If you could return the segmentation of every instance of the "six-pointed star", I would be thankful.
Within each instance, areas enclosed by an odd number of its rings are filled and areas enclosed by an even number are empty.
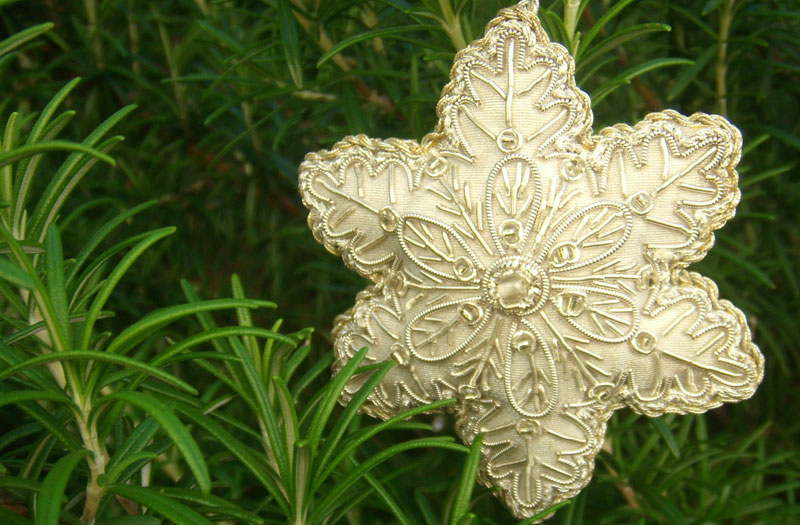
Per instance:
[[[301,167],[300,187],[315,237],[353,269],[374,282],[335,323],[336,371],[364,345],[370,363],[392,359],[397,362],[368,400],[365,412],[384,419],[415,405],[456,396],[456,431],[467,444],[483,433],[480,481],[500,488],[499,494],[517,517],[528,517],[578,492],[589,480],[611,411],[626,406],[645,415],[698,412],[751,396],[763,376],[763,359],[752,340],[742,312],[718,296],[715,283],[685,268],[703,257],[713,244],[713,232],[733,216],[739,197],[735,167],[741,154],[741,134],[722,117],[699,114],[686,118],[673,111],[651,114],[634,127],[619,125],[592,136],[590,99],[574,85],[574,62],[562,46],[550,42],[536,17],[536,4],[529,1],[500,12],[483,37],[458,54],[438,108],[439,126],[421,142],[348,137],[328,151],[309,154]],[[349,383],[342,401],[346,403],[366,378],[360,376]]]

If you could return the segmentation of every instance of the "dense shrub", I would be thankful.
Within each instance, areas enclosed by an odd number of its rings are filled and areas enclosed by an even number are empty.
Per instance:
[[[459,523],[509,523],[511,517],[486,490],[472,485],[474,458],[453,438],[446,416],[380,423],[355,413],[371,382],[347,409],[335,405],[343,381],[361,365],[355,361],[335,380],[329,380],[331,322],[364,284],[311,239],[296,189],[297,166],[304,156],[349,134],[419,138],[434,126],[436,102],[456,50],[474,38],[503,3],[496,0],[364,0],[311,0],[0,1],[0,237],[0,523],[208,523]],[[797,420],[800,310],[797,165],[800,146],[800,6],[797,1],[761,0],[542,0],[542,18],[552,38],[565,44],[577,59],[579,86],[593,96],[596,127],[639,120],[647,112],[672,107],[686,114],[712,110],[727,115],[745,134],[745,155],[740,167],[743,199],[736,219],[717,235],[718,245],[696,269],[718,281],[722,295],[745,310],[767,360],[766,380],[753,400],[700,415],[650,420],[625,412],[614,415],[592,484],[553,518],[554,523],[790,523],[799,520],[795,491],[800,487]]]

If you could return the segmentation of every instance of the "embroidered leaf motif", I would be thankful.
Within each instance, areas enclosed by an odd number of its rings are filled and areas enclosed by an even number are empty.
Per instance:
[[[597,202],[570,215],[555,227],[548,240],[542,247],[538,260],[547,264],[550,272],[555,274],[566,273],[592,265],[606,258],[621,248],[630,235],[632,227],[632,215],[627,206],[613,202]],[[561,276],[562,281],[570,280],[570,276]]]
[[[399,252],[396,235],[400,214],[413,205],[413,195],[424,167],[425,156],[418,145],[410,141],[375,141],[361,137],[351,137],[337,144],[332,151],[310,154],[303,164],[300,185],[305,204],[312,210],[309,220],[316,237],[332,252],[341,253],[347,262],[363,275],[370,277],[376,270],[388,268]]]
[[[472,282],[477,280],[480,266],[472,251],[461,237],[453,230],[441,222],[416,215],[407,215],[400,218],[398,232],[400,244],[408,257],[421,269],[436,276],[458,282]]]
[[[585,392],[575,388],[568,376],[551,361],[545,340],[540,340],[535,348],[527,345],[528,334],[535,334],[535,327],[523,323],[508,327],[503,334],[501,345],[506,348],[506,369],[513,369],[510,391],[501,384],[509,378],[495,380],[482,390],[463,388],[460,394],[461,405],[456,415],[456,432],[469,444],[479,432],[483,437],[484,458],[479,477],[482,482],[503,487],[502,498],[521,515],[534,513],[534,509],[542,509],[563,490],[577,491],[586,484],[593,465],[593,457],[601,444],[606,418],[598,401],[587,397]],[[511,407],[506,400],[512,396],[525,415]]]
[[[421,361],[430,363],[437,362],[447,359],[461,352],[466,346],[471,344],[485,326],[491,317],[479,305],[480,297],[465,299],[436,304],[427,308],[410,321],[405,332],[405,339],[406,347],[414,357]]]
[[[485,207],[488,214],[488,225],[497,250],[502,254],[517,254],[526,253],[528,246],[527,241],[537,217],[541,199],[540,176],[533,160],[521,155],[509,155],[497,164],[490,174],[486,186]]]
[[[450,144],[444,147],[474,157],[490,154],[509,154],[526,151],[535,156],[542,156],[561,151],[576,151],[578,138],[584,138],[591,124],[590,104],[587,96],[574,86],[574,63],[561,45],[550,43],[537,18],[521,8],[512,15],[490,24],[485,37],[473,43],[461,53],[451,72],[452,81],[446,88],[438,108],[440,122],[437,130],[445,134]]]
[[[558,401],[559,388],[555,361],[549,345],[533,324],[525,321],[512,324],[504,354],[505,367],[503,371],[504,387],[507,399],[516,412],[528,418],[541,418],[552,412]]]
[[[628,340],[638,327],[639,315],[634,302],[623,294],[610,290],[600,288],[567,286],[554,286],[551,295],[551,301],[557,312],[571,325],[584,335],[593,340],[610,343]]]
[[[640,330],[629,344],[634,351],[634,359],[627,357],[619,360],[621,371],[627,372],[628,389],[625,399],[628,405],[636,411],[652,416],[662,415],[665,411],[698,412],[719,404],[749,398],[754,392],[760,379],[759,371],[763,369],[763,358],[751,342],[744,316],[728,302],[718,299],[716,286],[711,281],[696,274],[683,274],[682,278],[688,281],[679,286],[669,287],[658,294],[648,313],[643,316]]]
[[[685,264],[701,259],[713,244],[713,232],[731,218],[740,196],[735,169],[741,150],[741,134],[722,117],[699,114],[686,118],[673,111],[650,115],[634,127],[619,125],[601,131],[591,157],[594,174],[592,182],[596,194],[627,203],[636,220],[634,230],[640,241],[629,245],[628,250],[639,250],[641,245],[649,261],[664,263],[676,259]]]

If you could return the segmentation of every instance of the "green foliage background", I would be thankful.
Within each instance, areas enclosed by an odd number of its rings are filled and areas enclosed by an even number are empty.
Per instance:
[[[9,213],[28,202],[4,201],[0,275],[0,523],[79,523],[81,517],[107,523],[199,522],[199,516],[245,523],[511,523],[507,513],[484,488],[471,489],[471,456],[452,440],[451,422],[443,415],[373,433],[375,422],[327,404],[338,392],[327,376],[332,318],[349,307],[364,283],[312,240],[297,192],[297,166],[305,155],[350,134],[418,139],[435,125],[435,105],[456,50],[478,35],[497,10],[511,2],[494,0],[261,0],[65,1],[0,0],[0,40],[45,22],[34,37],[0,54],[0,122],[7,122],[0,159],[6,178],[37,162],[30,195],[45,195],[72,145],[52,143],[8,161],[33,132],[44,107],[61,91],[61,108],[77,112],[59,123],[61,138],[78,144],[110,116],[133,103],[138,107],[114,124],[124,141],[93,142],[80,161],[100,160],[77,185],[53,189],[67,198],[48,230],[11,232]],[[723,113],[744,132],[746,150],[740,168],[743,196],[736,219],[717,234],[717,245],[695,269],[717,281],[722,295],[744,310],[767,361],[766,379],[754,399],[702,415],[648,419],[625,412],[615,414],[591,484],[551,520],[555,523],[790,523],[800,520],[796,491],[800,485],[799,429],[800,307],[798,215],[800,144],[800,4],[795,0],[542,0],[542,17],[549,34],[577,56],[578,85],[593,97],[596,129],[666,108]],[[83,290],[59,282],[98,227],[149,200],[157,203],[122,219],[84,263],[97,266]],[[51,358],[60,332],[67,344],[61,351],[98,351],[124,347],[132,362],[100,362],[97,354],[74,355],[62,390]],[[322,473],[327,447],[357,444],[316,488],[299,482],[303,464]],[[217,323],[232,330],[174,360],[158,358],[189,338],[215,332]],[[97,475],[90,459],[100,446],[122,473],[115,482]],[[105,406],[95,446],[81,432],[81,416]],[[277,438],[294,464],[285,473],[268,451]],[[177,322],[153,322],[153,313],[183,303]],[[126,261],[120,257],[149,230],[149,249]],[[86,514],[87,487],[99,490],[99,507]],[[243,298],[247,294],[276,301],[279,314],[262,309],[268,304]],[[216,299],[231,298],[200,311],[200,296]],[[81,318],[95,305],[98,329]],[[135,363],[151,365],[148,378],[135,374]],[[32,358],[41,359],[21,372],[5,373]],[[56,320],[48,324],[45,305],[49,296]],[[70,409],[63,396],[89,404]],[[61,289],[72,295],[59,311]],[[279,502],[286,491],[303,500]],[[110,286],[115,268],[125,278]]]

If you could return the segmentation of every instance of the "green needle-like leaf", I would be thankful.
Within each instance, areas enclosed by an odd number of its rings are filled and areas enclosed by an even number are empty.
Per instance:
[[[450,517],[450,525],[458,525],[467,514],[469,509],[473,489],[475,485],[478,468],[480,464],[483,436],[479,433],[474,439],[466,458],[459,484],[455,497]]]
[[[456,403],[456,399],[452,398],[417,407],[410,409],[387,420],[368,428],[363,429],[358,432],[353,434],[346,442],[342,444],[339,453],[333,460],[329,462],[324,472],[315,474],[314,479],[314,484],[312,489],[316,491],[320,485],[343,460],[352,454],[353,451],[369,439],[382,431],[392,427],[413,416],[427,412],[433,412],[439,410]]]
[[[355,354],[340,371],[331,383],[330,388],[321,402],[312,420],[308,435],[308,439],[312,450],[316,451],[319,445],[323,432],[324,427],[328,420],[337,402],[342,391],[353,375],[366,355],[368,348],[364,347]]]
[[[70,406],[74,406],[73,400],[63,394],[49,391],[35,390],[25,390],[21,391],[0,391],[0,407],[13,404],[22,403],[28,401],[51,401],[56,402]]]
[[[63,261],[63,254],[59,230],[56,225],[51,225],[47,232],[45,257],[47,273],[47,287],[52,303],[54,316],[65,336],[65,342],[68,348],[71,347],[72,331],[69,318]]]
[[[326,437],[314,466],[317,473],[320,473],[324,471],[330,458],[338,448],[339,443],[346,430],[361,407],[386,374],[391,370],[395,363],[394,361],[388,361],[381,364],[364,383],[351,400]]]
[[[139,205],[119,214],[99,228],[88,240],[76,257],[74,262],[70,267],[66,279],[68,284],[73,279],[100,243],[115,229],[120,225],[127,221],[137,214],[151,208],[155,205],[155,201],[151,201]]]
[[[29,230],[31,236],[38,238],[48,222],[53,220],[55,211],[62,205],[70,190],[70,186],[73,187],[81,175],[80,170],[88,162],[87,155],[107,162],[115,166],[115,161],[103,153],[94,149],[103,138],[117,123],[134,110],[136,106],[130,105],[115,112],[102,123],[79,145],[68,143],[76,152],[72,154],[63,162],[46,187],[30,219]],[[35,147],[41,149],[43,145],[49,143],[40,143],[33,145],[25,146],[21,148],[31,148]]]
[[[213,525],[212,522],[189,507],[181,503],[170,497],[164,495],[153,488],[144,488],[131,485],[118,485],[112,486],[107,489],[109,493],[118,495],[141,504],[151,509],[167,518],[172,523],[179,525]]]
[[[124,461],[130,456],[141,452],[147,445],[155,434],[159,427],[158,422],[152,417],[146,417],[134,428],[108,461],[107,468],[107,472],[115,469],[117,465]]]
[[[7,281],[13,285],[27,289],[31,289],[35,287],[35,284],[32,278],[21,268],[2,256],[0,256],[0,278]]]
[[[303,86],[302,51],[300,45],[297,24],[292,9],[290,0],[278,0],[278,13],[279,23],[278,25],[281,35],[282,46],[287,65],[294,85],[301,90]]]
[[[103,397],[95,406],[95,410],[111,402],[120,401],[140,408],[155,419],[174,442],[196,479],[202,492],[209,493],[211,486],[210,476],[202,452],[189,432],[169,407],[160,401],[148,395],[131,392],[116,392]]]
[[[636,0],[620,0],[613,4],[603,16],[599,18],[583,36],[580,43],[577,54],[578,57],[586,53],[594,39],[600,34],[609,23],[613,20],[627,7]]]
[[[270,469],[266,463],[260,458],[261,454],[247,446],[229,432],[221,425],[198,410],[184,405],[180,405],[176,408],[195,424],[203,428],[218,440],[217,441],[231,452],[262,484],[287,515],[289,514],[289,507],[282,490],[276,481],[275,477],[276,473]]]
[[[253,309],[266,307],[271,308],[276,306],[273,302],[249,299],[217,299],[163,308],[149,314],[127,328],[109,343],[106,351],[114,353],[126,353],[134,345],[150,335],[155,331],[164,327],[178,320],[202,313],[214,311],[241,308]],[[280,334],[258,330],[259,335],[269,333],[269,337],[276,337],[280,338]],[[184,343],[184,348],[188,348],[192,344]],[[204,337],[211,337],[206,334]]]
[[[668,66],[693,65],[693,61],[682,58],[671,58],[667,57],[650,60],[629,68],[606,83],[592,94],[592,105],[593,107],[621,86],[630,83],[633,79],[642,75],[648,72]]]
[[[561,508],[572,504],[574,502],[571,500],[566,500],[554,505],[543,511],[534,515],[527,519],[520,522],[519,525],[531,525],[540,521],[546,518],[554,513]]]
[[[5,226],[0,223],[0,235],[10,250],[13,260],[30,278],[34,285],[33,298],[50,334],[55,350],[62,350],[66,348],[66,337],[61,328],[60,324],[57,320],[50,296],[34,268],[33,264],[19,243]]]
[[[111,165],[116,165],[114,159],[100,151],[89,146],[72,142],[59,140],[48,141],[16,147],[8,152],[0,153],[0,166],[2,166],[41,153],[63,151],[77,152],[79,154],[88,155],[96,158]]]
[[[433,25],[408,25],[377,29],[368,31],[343,39],[333,46],[318,59],[317,66],[318,68],[346,49],[358,43],[376,38],[385,38],[404,33],[413,32],[437,31],[440,27]]]
[[[286,436],[281,430],[278,424],[278,420],[266,387],[260,376],[252,357],[237,339],[231,339],[235,355],[239,357],[247,384],[253,396],[253,403],[259,417],[266,430],[269,448],[274,456],[278,471],[283,482],[288,482],[291,478],[291,471],[290,454],[287,448]],[[290,483],[289,488],[294,490]]]
[[[35,518],[35,525],[59,525],[60,517],[65,490],[73,471],[80,461],[90,453],[85,450],[78,450],[67,455],[58,460],[43,481],[40,492],[40,496],[37,500]]]
[[[34,26],[19,32],[7,38],[0,42],[0,57],[8,53],[27,42],[34,39],[53,28],[54,24],[52,22],[48,22]]]
[[[717,49],[713,47],[708,49],[698,57],[693,65],[684,69],[675,77],[675,81],[667,95],[667,100],[673,100],[683,93],[686,88],[706,69],[712,59],[717,53]]]
[[[340,498],[346,490],[377,465],[400,453],[410,450],[421,448],[436,448],[464,452],[468,451],[467,447],[454,442],[452,438],[445,437],[441,438],[424,438],[412,440],[389,447],[374,455],[340,480],[336,484],[320,501],[312,514],[311,520],[314,521],[321,518],[337,505],[341,504]]]
[[[53,362],[76,360],[87,360],[110,363],[122,366],[145,373],[175,387],[192,394],[197,394],[197,390],[186,382],[168,373],[134,359],[101,351],[81,350],[69,350],[55,354],[47,354],[35,357],[8,368],[0,372],[0,380],[13,375],[23,370],[37,366]]]
[[[590,52],[586,52],[585,55],[576,57],[576,71],[579,72],[587,65],[606,54],[615,50],[625,44],[632,41],[652,33],[670,31],[671,27],[669,25],[656,23],[646,23],[622,29],[592,47]]]
[[[149,232],[146,237],[134,246],[123,258],[109,275],[102,287],[98,292],[88,312],[87,317],[83,324],[78,341],[78,348],[88,348],[94,325],[97,317],[116,286],[127,271],[144,251],[160,240],[174,233],[175,228],[169,227]]]
[[[681,457],[680,447],[676,439],[669,426],[662,416],[659,418],[649,418],[648,420],[658,433],[664,440],[673,456],[677,459]]]
[[[199,494],[195,491],[182,488],[170,487],[165,487],[160,489],[161,493],[173,499],[188,502],[194,507],[203,507],[205,511],[214,513],[218,515],[226,515],[248,523],[263,524],[264,520],[254,513],[246,510],[222,498],[211,495],[205,495]]]

